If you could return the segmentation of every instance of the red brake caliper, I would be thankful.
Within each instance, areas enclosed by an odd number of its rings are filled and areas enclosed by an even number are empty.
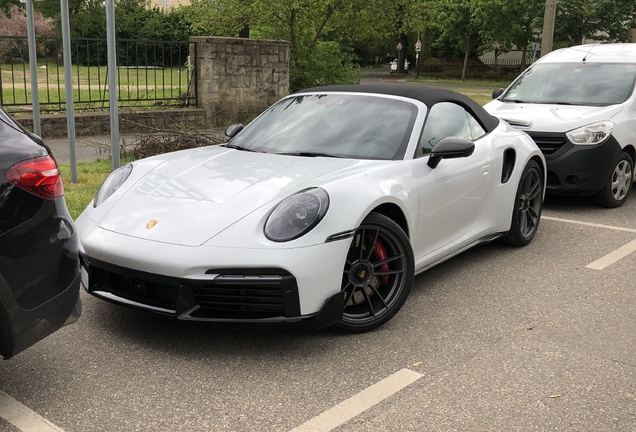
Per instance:
[[[377,260],[382,261],[388,259],[388,254],[386,249],[378,238],[375,242],[374,254]],[[386,272],[390,271],[390,267],[389,267],[388,263],[380,264],[380,269],[382,272]],[[386,274],[380,276],[384,284],[388,283],[390,275]]]

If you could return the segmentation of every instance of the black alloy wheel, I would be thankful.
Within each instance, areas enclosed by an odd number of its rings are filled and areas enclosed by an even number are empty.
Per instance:
[[[505,243],[515,246],[524,246],[530,243],[536,234],[539,224],[541,215],[543,200],[543,175],[536,161],[531,160],[525,167],[520,180],[515,200],[512,221],[510,230],[504,238]]]
[[[411,290],[414,274],[414,262],[412,249],[408,238],[400,226],[386,216],[376,213],[371,213],[358,228],[352,240],[343,272],[342,289],[345,293],[345,306],[342,320],[332,327],[336,330],[353,333],[359,333],[373,330],[391,319],[403,305]]]

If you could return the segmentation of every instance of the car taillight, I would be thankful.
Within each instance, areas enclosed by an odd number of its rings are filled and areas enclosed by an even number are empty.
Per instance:
[[[56,162],[52,157],[47,155],[42,157],[22,161],[15,164],[6,171],[5,175],[8,180],[20,188],[37,196],[46,199],[54,199],[63,196],[64,192],[62,180]]]

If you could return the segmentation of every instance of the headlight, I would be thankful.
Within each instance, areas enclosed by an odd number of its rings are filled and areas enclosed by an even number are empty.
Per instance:
[[[329,197],[326,191],[320,188],[311,188],[299,192],[285,199],[275,207],[267,219],[264,229],[265,236],[270,240],[277,242],[283,242],[295,239],[300,237],[311,230],[320,222],[327,212],[329,205]]]
[[[109,175],[104,181],[100,187],[94,199],[94,207],[98,206],[110,197],[126,180],[129,176],[133,167],[131,163],[118,168]]]
[[[603,121],[579,128],[566,133],[566,135],[573,144],[582,145],[591,145],[601,143],[610,135],[614,128],[615,124],[609,121]]]

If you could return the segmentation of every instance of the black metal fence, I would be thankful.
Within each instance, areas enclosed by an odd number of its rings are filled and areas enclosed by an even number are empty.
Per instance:
[[[467,79],[499,79],[512,80],[522,72],[523,68],[520,59],[498,59],[476,60],[470,59],[468,65],[466,76]],[[441,59],[429,58],[420,62],[420,75],[425,76],[443,78],[461,78],[464,65],[464,59]],[[526,66],[530,65],[529,61]]]
[[[130,40],[118,39],[117,44],[117,77],[118,103],[120,107],[187,106],[195,104],[195,71],[190,62],[191,54],[193,64],[196,46],[188,42],[174,41]],[[76,109],[87,111],[108,109],[107,50],[106,39],[71,39],[71,51],[74,103]],[[11,110],[29,111],[32,101],[27,41],[27,37],[0,36],[0,105]],[[38,94],[42,111],[65,111],[65,90],[62,41],[58,38],[37,38],[38,69]]]

